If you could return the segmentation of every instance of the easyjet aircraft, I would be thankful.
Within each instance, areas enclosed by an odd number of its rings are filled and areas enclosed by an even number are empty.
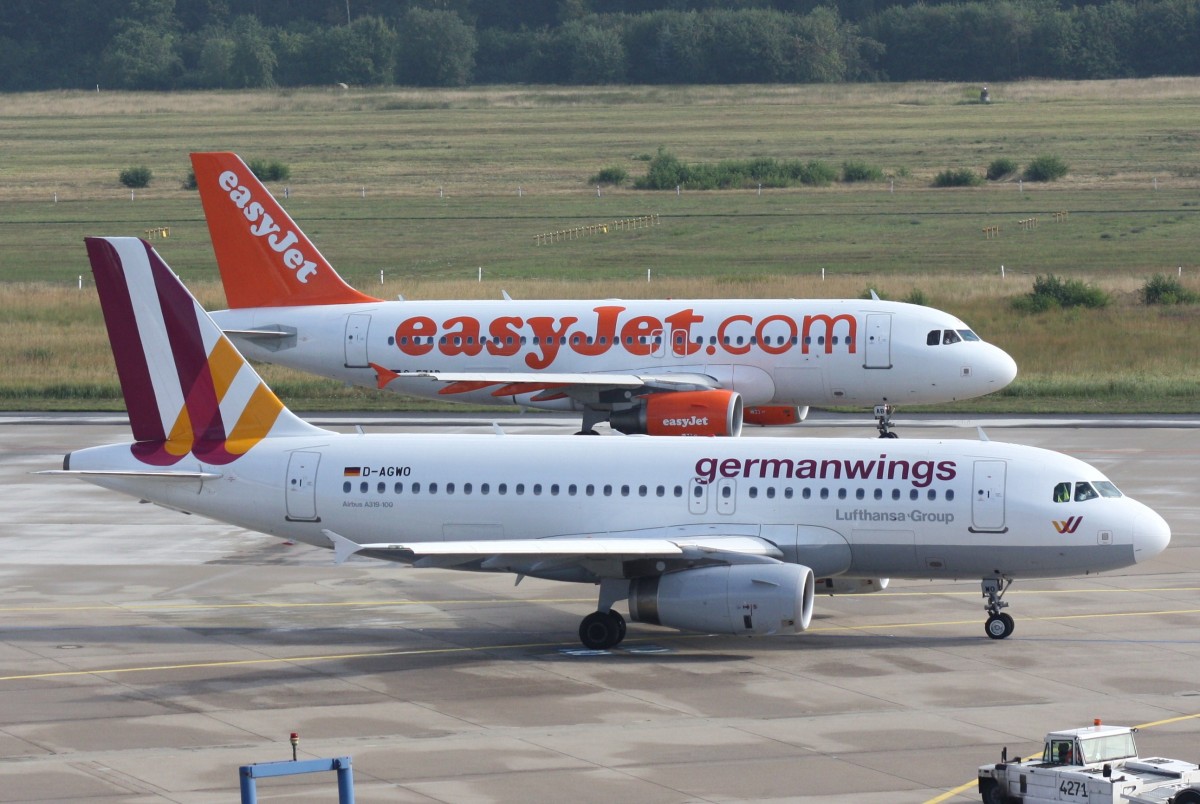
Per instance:
[[[783,425],[803,419],[811,405],[874,406],[881,435],[888,436],[894,405],[936,403],[975,397],[1001,389],[1016,377],[1016,363],[1002,350],[981,340],[962,320],[928,307],[875,300],[826,300],[382,301],[349,287],[241,160],[232,153],[194,153],[192,161],[230,309],[212,315],[247,356],[356,384],[419,396],[483,403],[510,402],[524,407],[581,412],[585,434],[603,420],[624,433],[738,435],[743,422]]]
[[[1046,450],[987,441],[770,438],[730,439],[666,439],[639,437],[565,440],[554,436],[337,434],[306,424],[285,408],[147,243],[131,238],[89,238],[87,245],[136,441],[84,449],[66,455],[62,471],[142,500],[334,550],[338,562],[356,554],[419,566],[506,573],[598,585],[598,608],[579,626],[581,640],[591,648],[614,647],[625,635],[626,619],[612,608],[623,601],[632,620],[691,631],[746,635],[800,632],[809,625],[815,594],[881,590],[889,577],[941,579],[980,577],[988,605],[987,635],[1003,639],[1014,629],[1002,594],[1014,578],[1065,576],[1121,568],[1157,555],[1169,544],[1170,528],[1154,511],[1122,494],[1100,471],[1082,461]]]

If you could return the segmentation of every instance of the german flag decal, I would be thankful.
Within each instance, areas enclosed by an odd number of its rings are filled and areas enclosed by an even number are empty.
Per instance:
[[[344,477],[360,477],[362,473],[361,467],[344,467]]]

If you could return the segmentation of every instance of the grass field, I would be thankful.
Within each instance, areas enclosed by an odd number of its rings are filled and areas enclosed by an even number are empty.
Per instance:
[[[111,360],[88,278],[81,238],[89,234],[130,235],[168,225],[172,236],[156,244],[168,262],[211,308],[224,305],[197,195],[182,189],[189,151],[219,149],[290,165],[287,208],[349,281],[374,294],[412,298],[521,297],[858,296],[870,286],[895,299],[919,289],[930,304],[951,311],[1015,356],[1022,374],[1007,394],[965,406],[970,409],[1196,411],[1200,406],[1195,354],[1200,344],[1200,309],[1146,309],[1136,291],[1154,273],[1182,274],[1186,286],[1198,291],[1200,215],[1200,78],[1145,81],[992,85],[992,105],[973,103],[979,88],[961,85],[863,85],[810,87],[530,88],[173,93],[42,93],[4,96],[0,109],[0,317],[0,407],[119,407]],[[593,187],[586,178],[611,165],[639,176],[660,145],[690,163],[756,157],[865,161],[889,176],[884,182],[813,188],[680,193]],[[1084,279],[1113,292],[1116,303],[1107,310],[1018,315],[1007,304],[1046,272]],[[972,189],[932,189],[932,177],[946,168],[983,169],[1001,155],[1023,164],[1046,153],[1070,164],[1068,178],[1048,185],[1008,181]],[[297,407],[396,407],[401,400],[272,370],[267,377]],[[537,245],[541,233],[652,214],[659,225]],[[116,174],[131,165],[148,165],[157,178],[132,200]]]

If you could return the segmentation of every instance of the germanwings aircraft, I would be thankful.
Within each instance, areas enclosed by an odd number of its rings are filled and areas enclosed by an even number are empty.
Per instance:
[[[515,301],[383,301],[348,286],[237,155],[231,153],[193,153],[192,161],[229,307],[212,316],[247,356],[344,381],[422,397],[582,412],[583,434],[600,421],[629,434],[738,435],[743,422],[786,425],[803,419],[810,405],[874,406],[881,436],[889,436],[894,405],[937,403],[979,396],[1001,389],[1016,377],[1016,363],[1002,350],[981,340],[962,320],[928,307],[875,300],[691,300]]]
[[[1065,576],[1125,567],[1159,554],[1169,543],[1170,528],[1153,510],[1125,496],[1092,465],[1047,450],[987,441],[770,438],[628,438],[564,439],[556,436],[335,434],[298,419],[280,402],[148,244],[134,238],[89,238],[86,242],[136,441],[73,451],[60,472],[170,508],[331,549],[338,563],[356,554],[423,567],[495,572],[598,585],[598,609],[581,621],[580,639],[589,648],[610,648],[624,638],[627,620],[612,607],[623,600],[633,621],[705,633],[756,635],[801,632],[809,626],[815,593],[869,592],[885,587],[889,577],[941,579],[980,577],[987,604],[986,634],[999,640],[1014,630],[1002,596],[1014,578]]]

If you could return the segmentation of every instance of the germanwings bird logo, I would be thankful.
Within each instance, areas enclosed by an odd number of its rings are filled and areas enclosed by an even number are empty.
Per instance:
[[[1058,534],[1074,534],[1082,521],[1083,516],[1073,516],[1064,521],[1056,520],[1051,520]]]
[[[133,454],[144,463],[156,466],[171,466],[190,454],[209,464],[229,464],[264,438],[279,417],[284,406],[191,297],[149,245],[132,238],[106,240],[89,237],[87,245],[134,434]]]

